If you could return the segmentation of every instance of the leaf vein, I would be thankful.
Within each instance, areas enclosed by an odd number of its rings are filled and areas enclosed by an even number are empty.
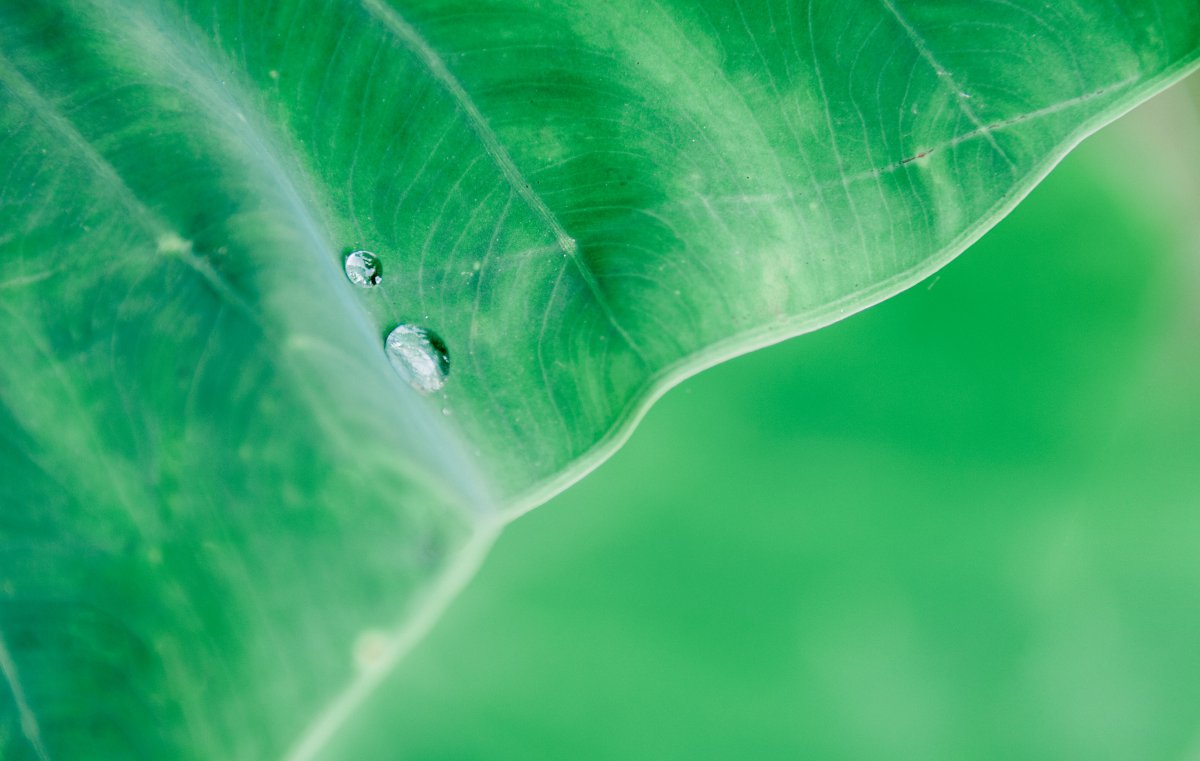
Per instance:
[[[22,732],[40,761],[50,761],[50,757],[45,749],[37,719],[29,705],[22,686],[18,677],[16,666],[7,648],[3,636],[0,636],[0,668],[11,691],[19,715]]]
[[[497,167],[519,196],[550,230],[563,254],[572,262],[609,323],[635,353],[645,361],[644,357],[628,332],[618,320],[609,299],[591,268],[580,256],[577,242],[564,228],[552,211],[525,178],[472,98],[435,50],[405,18],[381,0],[360,0],[364,9],[398,38],[422,63],[439,84],[449,93],[467,118],[472,129]]]
[[[882,5],[901,27],[923,61],[932,69],[943,86],[949,89],[962,114],[974,125],[977,133],[983,136],[988,143],[1006,162],[1015,172],[1018,166],[991,134],[990,128],[961,96],[963,91],[948,69],[939,62],[929,47],[925,39],[900,11],[892,0],[880,0]]]

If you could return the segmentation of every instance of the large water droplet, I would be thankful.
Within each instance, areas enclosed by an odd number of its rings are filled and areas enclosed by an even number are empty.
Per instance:
[[[401,324],[390,332],[385,341],[385,351],[390,363],[400,376],[421,393],[431,393],[440,390],[444,385],[450,369],[449,353],[443,341],[433,333],[417,326]]]
[[[358,250],[347,255],[344,264],[345,274],[352,283],[361,287],[368,288],[378,285],[382,279],[382,268],[379,258],[373,253],[363,250]]]

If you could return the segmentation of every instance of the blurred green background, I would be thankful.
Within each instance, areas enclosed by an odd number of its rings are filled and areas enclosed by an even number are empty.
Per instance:
[[[592,476],[510,527],[472,584],[332,749],[331,758],[390,759],[1200,759],[1200,133],[1193,78],[1191,100],[1180,87],[1085,143],[1015,213],[939,276],[846,322],[725,364],[685,383],[657,404],[627,445]]]

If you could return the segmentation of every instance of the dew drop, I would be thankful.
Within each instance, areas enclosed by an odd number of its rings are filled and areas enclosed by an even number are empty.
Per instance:
[[[364,288],[374,287],[382,281],[382,268],[378,257],[369,251],[357,250],[347,255],[344,264],[345,274],[352,283]]]
[[[417,326],[402,324],[393,329],[385,340],[385,352],[390,363],[400,376],[421,393],[432,393],[441,389],[445,384],[450,368],[449,353],[443,341],[433,333]]]

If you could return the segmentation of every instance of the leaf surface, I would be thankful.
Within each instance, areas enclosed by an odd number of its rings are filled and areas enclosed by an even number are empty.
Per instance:
[[[6,349],[0,376],[0,663],[9,688],[0,715],[0,746],[6,758],[309,759],[464,580],[502,521],[561,489],[612,449],[652,398],[680,377],[728,356],[832,322],[891,295],[947,262],[1004,213],[1080,138],[1193,67],[1200,47],[1200,10],[1192,0],[1099,0],[1051,7],[1036,2],[468,2],[144,2],[0,2],[0,323]],[[394,371],[382,346],[398,324],[430,331],[447,349],[450,370],[441,389],[422,395]],[[363,248],[380,256],[382,283],[359,289],[341,273],[344,255]]]

